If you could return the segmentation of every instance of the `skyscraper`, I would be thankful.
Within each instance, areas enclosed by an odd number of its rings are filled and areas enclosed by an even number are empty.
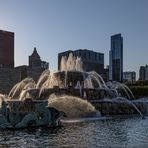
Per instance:
[[[123,36],[122,38],[121,34],[118,34],[111,36],[111,49],[109,54],[110,58],[109,73],[109,79],[113,81],[119,81],[119,82],[123,81]]]
[[[124,82],[129,81],[134,82],[132,81],[136,81],[136,72],[132,71],[126,71],[128,72],[123,72],[123,80]]]
[[[13,68],[14,66],[14,34],[15,33],[11,32],[0,30],[0,68]]]
[[[148,80],[148,65],[144,66],[140,66],[139,73],[139,80]]]

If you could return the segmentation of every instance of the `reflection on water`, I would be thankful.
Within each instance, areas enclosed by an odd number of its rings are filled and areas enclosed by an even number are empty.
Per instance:
[[[110,118],[108,119],[104,118],[97,120],[87,121],[81,122],[73,122],[75,123],[69,122],[65,122],[63,127],[59,128],[52,129],[46,128],[29,129],[13,131],[12,130],[0,131],[0,147],[57,147],[92,147],[90,148],[97,147],[141,147],[148,146],[148,119],[142,120],[143,119],[136,117],[132,117],[134,118],[126,118],[122,119],[116,118]]]

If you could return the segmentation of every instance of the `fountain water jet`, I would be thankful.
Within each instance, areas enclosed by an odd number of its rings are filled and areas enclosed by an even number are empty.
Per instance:
[[[68,58],[64,56],[62,56],[60,65],[61,67],[61,71],[83,71],[83,63],[80,57],[76,56],[78,57],[73,56],[73,53],[70,53],[68,57]]]
[[[144,116],[134,103],[130,100],[126,99],[128,98],[121,97],[117,97],[117,98],[112,99],[112,101],[116,100],[120,100],[120,99],[124,100],[128,103],[132,105],[142,118],[144,118]]]
[[[82,87],[79,81],[78,81],[76,86],[75,89],[79,89],[80,93],[80,97],[82,98]]]
[[[133,97],[130,99],[135,99],[135,97],[130,89],[124,84],[121,84],[125,87],[123,88],[126,88],[131,95]]]
[[[119,90],[117,89],[122,89],[125,93],[129,100],[130,99],[135,99],[135,98],[132,92],[131,91],[125,84],[114,81],[112,82],[107,82],[107,87],[110,89],[114,89],[117,93],[119,98],[119,96],[120,96],[118,92]]]
[[[40,77],[37,83],[36,88],[41,88],[45,82],[45,80],[46,82],[50,74],[50,71],[49,70],[45,70],[45,72],[44,70]]]
[[[35,81],[31,78],[25,78],[25,79],[15,85],[10,92],[8,96],[10,99],[19,99],[21,95],[21,93],[22,91],[28,89],[37,87],[36,86]]]
[[[95,107],[90,104],[87,100],[82,100],[81,98],[72,96],[65,95],[61,96],[57,96],[53,94],[53,95],[50,96],[48,100],[48,106],[56,108],[58,110],[65,112],[68,117],[72,118],[89,117],[96,116],[98,115],[98,111],[96,111]]]
[[[90,71],[92,72],[88,72],[97,79],[95,80],[98,80],[98,82],[100,86],[100,87],[104,88],[108,88],[103,79],[99,74],[94,71]]]
[[[67,57],[66,56],[62,56],[60,65],[61,69],[61,71],[63,71],[67,70],[67,66],[66,61],[67,63]]]

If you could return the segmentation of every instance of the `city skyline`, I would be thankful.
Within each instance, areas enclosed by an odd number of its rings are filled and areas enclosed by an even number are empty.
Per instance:
[[[28,64],[27,56],[32,52],[33,47],[37,47],[38,52],[44,59],[50,63],[50,69],[54,69],[57,70],[57,57],[59,52],[62,52],[70,49],[74,50],[79,49],[87,49],[92,50],[97,52],[101,52],[105,54],[105,65],[109,64],[110,36],[118,33],[122,34],[124,40],[123,45],[123,59],[124,71],[136,71],[137,75],[139,74],[139,66],[148,64],[147,58],[148,50],[147,52],[148,46],[147,41],[148,37],[148,33],[147,29],[148,23],[147,17],[148,9],[147,11],[148,1],[144,0],[119,1],[115,0],[111,1],[99,1],[95,0],[93,1],[85,0],[77,1],[79,0],[73,1],[63,0],[62,2],[57,0],[54,1],[50,0],[45,0],[44,2],[38,1],[34,2],[33,0],[28,1],[22,1],[14,0],[13,2],[9,0],[0,0],[0,29],[15,32],[15,66],[21,65]]]

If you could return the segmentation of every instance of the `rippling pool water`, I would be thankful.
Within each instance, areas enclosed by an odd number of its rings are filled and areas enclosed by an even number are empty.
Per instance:
[[[52,129],[46,128],[42,128],[19,130],[14,131],[10,130],[0,130],[0,147],[29,147],[27,148],[34,147],[50,147],[54,148],[60,147],[58,148],[65,147],[87,147],[91,148],[100,147],[148,147],[148,117],[144,120],[139,117],[131,117],[129,118],[107,118],[109,119],[104,118],[92,120],[81,120],[69,121],[65,122],[63,127],[59,128]]]

